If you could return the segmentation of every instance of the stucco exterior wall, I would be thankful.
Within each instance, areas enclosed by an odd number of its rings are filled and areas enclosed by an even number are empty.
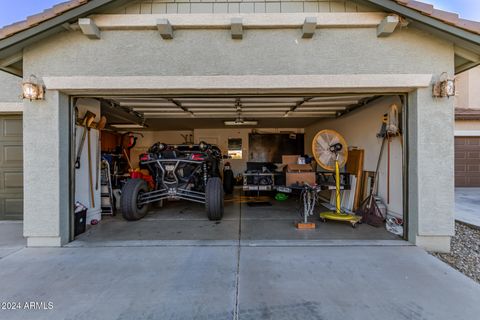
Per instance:
[[[177,30],[173,40],[162,40],[157,31],[102,31],[102,40],[89,40],[79,32],[65,32],[25,49],[24,56],[25,75],[32,73],[38,76],[69,76],[78,75],[117,76],[138,75],[173,76],[190,75],[239,75],[344,74],[437,73],[453,70],[453,46],[449,43],[433,37],[426,33],[412,29],[401,30],[386,38],[377,38],[375,28],[360,28],[352,29],[339,28],[335,29],[319,29],[312,39],[301,39],[301,29],[253,30],[246,30],[243,41],[232,40],[228,30]]]
[[[377,38],[375,28],[331,28],[318,30],[313,39],[301,39],[301,30],[290,29],[276,30],[245,30],[244,40],[232,40],[228,30],[176,30],[174,40],[164,41],[157,32],[144,30],[130,31],[103,31],[101,40],[90,40],[78,32],[65,32],[24,49],[24,74],[34,74],[40,78],[47,76],[120,76],[250,75],[397,74],[416,74],[425,73],[437,76],[444,72],[454,74],[454,53],[452,44],[423,32],[411,28],[399,30],[387,38]],[[411,94],[409,108],[410,140],[409,151],[410,157],[409,232],[411,241],[426,247],[444,251],[448,250],[450,237],[453,233],[453,99],[432,99],[430,88],[423,88]],[[30,179],[25,195],[26,221],[26,235],[31,236],[45,231],[47,226],[36,223],[34,217],[53,207],[55,214],[67,214],[58,210],[59,196],[66,193],[59,192],[58,196],[35,195],[33,189],[43,189],[45,183],[40,179]],[[58,138],[53,146],[48,139],[43,140],[30,133],[25,136],[25,146],[36,144],[46,155],[38,158],[33,149],[25,148],[25,159],[29,167],[28,172],[34,176],[51,164],[47,153],[54,157],[68,158],[68,153]],[[36,128],[35,123],[40,122],[48,115],[35,109],[33,105],[25,111],[30,114],[24,119],[26,128]],[[65,128],[58,123],[47,122],[51,127],[45,131],[56,135],[68,136]],[[51,180],[64,182],[68,178],[58,165],[51,170]],[[57,101],[48,104],[48,110],[61,114],[67,106]],[[40,212],[34,205],[34,201],[40,201]]]
[[[7,102],[21,102],[21,85],[22,79],[2,71],[0,71],[0,103]]]

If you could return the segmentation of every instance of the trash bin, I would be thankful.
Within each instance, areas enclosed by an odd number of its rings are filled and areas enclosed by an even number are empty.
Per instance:
[[[75,237],[85,232],[86,231],[86,227],[87,207],[78,202],[75,204],[74,225],[74,235]]]

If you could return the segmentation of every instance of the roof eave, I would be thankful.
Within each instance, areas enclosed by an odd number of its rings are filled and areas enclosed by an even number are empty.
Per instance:
[[[390,0],[367,0],[370,2],[387,10],[392,11],[398,13],[398,14],[427,25],[439,30],[450,34],[464,40],[472,43],[480,47],[480,35],[470,32],[459,27],[448,24],[437,19],[433,18],[421,13],[418,11],[399,4]]]
[[[80,17],[86,16],[100,9],[106,9],[111,5],[120,5],[129,1],[127,0],[92,0],[52,18],[42,22],[32,27],[14,34],[6,38],[0,40],[0,59],[2,59],[22,51],[26,46],[64,30],[63,24],[74,22]]]

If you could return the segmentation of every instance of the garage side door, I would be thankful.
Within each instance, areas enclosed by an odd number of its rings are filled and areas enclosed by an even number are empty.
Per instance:
[[[0,118],[0,220],[23,219],[23,137],[22,117],[18,115],[2,115]]]
[[[480,187],[480,137],[455,137],[455,187]]]

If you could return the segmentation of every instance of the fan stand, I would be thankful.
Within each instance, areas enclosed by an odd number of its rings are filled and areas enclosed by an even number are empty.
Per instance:
[[[336,211],[329,211],[320,213],[320,218],[324,223],[327,220],[341,221],[346,222],[350,222],[354,229],[358,223],[359,224],[362,218],[359,216],[348,214],[342,211],[341,208],[340,182],[340,169],[338,161],[338,152],[335,151],[336,158],[335,159],[335,183],[336,181],[335,190],[335,195]]]

